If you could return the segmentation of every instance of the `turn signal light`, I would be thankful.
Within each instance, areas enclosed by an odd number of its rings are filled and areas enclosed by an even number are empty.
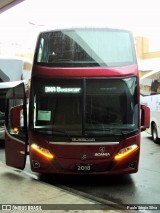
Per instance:
[[[127,147],[120,150],[116,156],[113,158],[116,160],[122,159],[122,158],[131,153],[137,149],[138,149],[138,145],[134,144],[132,145]]]
[[[33,149],[44,156],[48,158],[53,159],[54,157],[55,156],[51,154],[49,150],[41,147],[35,144],[32,144],[31,147]]]
[[[11,129],[12,134],[18,134],[19,133],[19,129],[16,127],[15,127]]]

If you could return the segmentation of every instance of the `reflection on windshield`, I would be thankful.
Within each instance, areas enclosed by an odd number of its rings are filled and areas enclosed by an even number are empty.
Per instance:
[[[84,29],[64,30],[58,31],[44,32],[40,34],[39,40],[37,48],[37,52],[36,63],[40,63],[42,65],[54,67],[83,67],[96,67],[103,66],[101,67],[112,66],[121,66],[130,65],[135,63],[134,48],[132,39],[130,33],[127,31],[122,30],[104,29],[95,29],[97,28],[89,29]]]
[[[61,135],[69,137],[71,136],[90,135],[110,135],[112,134],[121,135],[138,130],[138,111],[137,88],[137,82],[135,77],[130,78],[120,79],[55,79],[54,80],[35,79],[34,109],[33,121],[34,128],[45,134],[52,134]]]

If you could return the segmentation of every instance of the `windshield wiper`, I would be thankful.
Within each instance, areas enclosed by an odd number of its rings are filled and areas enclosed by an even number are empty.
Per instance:
[[[121,133],[121,134],[123,137],[125,139],[127,135],[131,134],[139,130],[136,129],[132,130],[123,130],[117,129],[113,129],[113,133],[115,131],[116,132],[117,130],[117,133]]]
[[[122,130],[118,129],[108,128],[103,128],[99,129],[95,128],[90,128],[92,129],[87,128],[87,129],[84,130],[86,131],[90,131],[88,132],[96,131],[98,135],[99,134],[102,133],[104,136],[105,133],[109,133],[109,135],[112,135],[116,133],[118,134],[118,132],[121,136],[126,137],[124,136],[125,134]]]
[[[68,133],[68,132],[58,129],[54,128],[52,128],[52,132],[54,134],[53,132],[62,133],[60,134],[66,135],[71,141],[71,138],[69,134]]]
[[[123,138],[125,138],[125,134],[122,130],[118,129],[113,129],[110,131],[120,133]]]
[[[54,132],[60,133],[66,136],[71,140],[71,138],[69,134],[67,132],[57,128],[54,128],[50,126],[35,126],[37,127],[33,129],[38,130],[38,133],[40,131],[45,133],[47,134],[49,133],[46,133],[47,132],[43,130],[49,130],[53,133],[51,134],[54,135]]]

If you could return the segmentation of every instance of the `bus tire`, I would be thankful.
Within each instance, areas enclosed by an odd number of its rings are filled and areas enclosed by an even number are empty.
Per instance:
[[[154,123],[152,127],[152,138],[155,144],[156,142],[156,144],[159,143],[158,133],[156,124]]]

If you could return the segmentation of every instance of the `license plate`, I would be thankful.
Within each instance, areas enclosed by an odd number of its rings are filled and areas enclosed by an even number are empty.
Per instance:
[[[79,172],[89,172],[93,171],[93,165],[91,164],[76,164],[75,166],[75,170]]]

